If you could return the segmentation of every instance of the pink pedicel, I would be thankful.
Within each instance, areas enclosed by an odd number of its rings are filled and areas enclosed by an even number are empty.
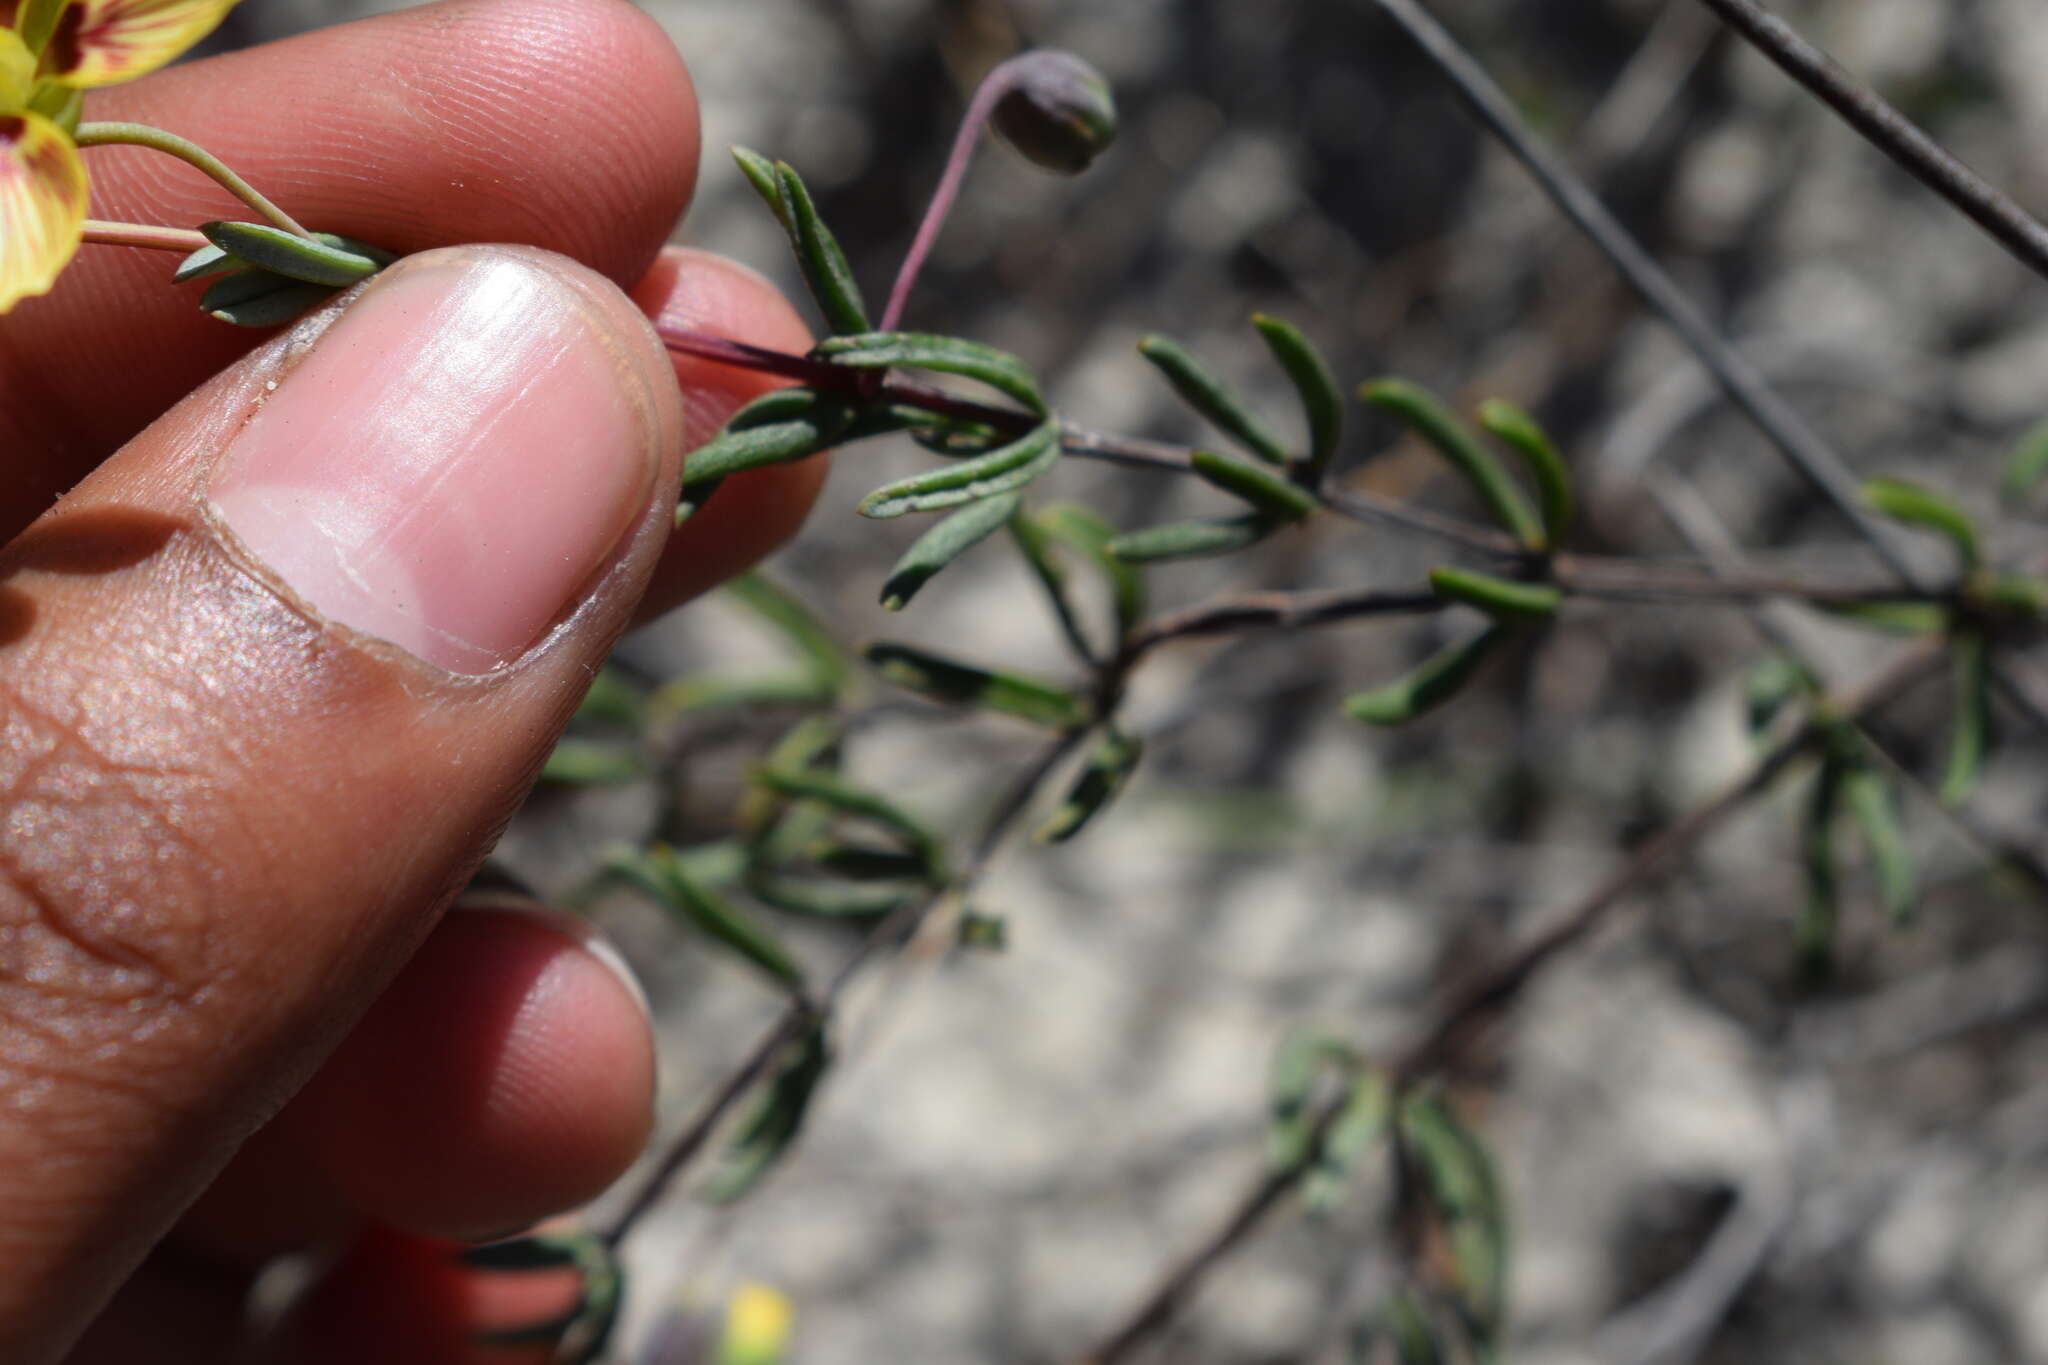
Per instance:
[[[472,254],[407,263],[372,285],[282,378],[223,455],[210,495],[227,527],[288,584],[327,616],[455,673],[482,674],[515,659],[571,608],[644,507],[656,467],[655,417],[613,327],[577,288],[530,259]]]

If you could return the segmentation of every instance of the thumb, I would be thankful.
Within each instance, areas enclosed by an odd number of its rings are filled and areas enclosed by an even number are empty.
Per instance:
[[[510,815],[594,668],[628,618],[665,541],[681,445],[681,404],[671,363],[635,307],[592,272],[536,250],[467,247],[412,257],[224,373],[148,430],[0,554],[0,1266],[0,1360],[52,1359],[235,1148],[307,1076],[400,965]]]

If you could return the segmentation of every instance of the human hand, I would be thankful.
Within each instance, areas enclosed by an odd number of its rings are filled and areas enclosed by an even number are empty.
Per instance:
[[[342,308],[256,347],[163,285],[164,258],[89,245],[55,291],[0,318],[0,537],[0,880],[0,1360],[94,1359],[223,1361],[237,1348],[241,1291],[269,1256],[314,1245],[350,1246],[269,1349],[273,1359],[456,1360],[479,1305],[434,1238],[499,1234],[586,1199],[615,1177],[645,1138],[653,1080],[644,1008],[595,950],[561,922],[498,906],[437,918],[521,798],[587,680],[620,630],[751,563],[799,523],[822,472],[815,461],[738,478],[679,535],[669,531],[681,453],[772,380],[667,356],[636,309],[760,344],[801,351],[809,339],[786,301],[738,267],[660,245],[689,197],[697,162],[697,113],[682,63],[654,24],[618,0],[456,0],[181,68],[95,95],[94,115],[188,130],[312,225],[408,252],[445,242],[516,242],[550,250],[457,247],[393,266]],[[96,211],[134,221],[184,224],[232,213],[204,179],[126,148],[92,152]]]

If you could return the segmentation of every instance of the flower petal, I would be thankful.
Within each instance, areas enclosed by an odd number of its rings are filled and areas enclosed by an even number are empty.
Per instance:
[[[0,117],[0,314],[10,310],[20,298],[47,293],[80,243],[88,201],[86,170],[77,149],[55,124],[40,115],[25,112]]]
[[[34,86],[36,61],[33,54],[17,34],[5,28],[0,28],[0,111],[16,111],[26,106]]]
[[[79,88],[105,86],[133,79],[167,64],[213,30],[237,0],[72,0],[60,17],[42,61],[42,74]]]

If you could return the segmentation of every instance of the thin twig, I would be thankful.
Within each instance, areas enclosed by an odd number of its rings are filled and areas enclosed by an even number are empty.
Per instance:
[[[1644,843],[1599,887],[1451,997],[1387,1068],[1397,1094],[1451,1064],[1478,1028],[1508,1006],[1565,949],[1602,927],[1615,909],[1757,795],[1822,736],[1825,721],[1809,717],[1723,792]],[[1264,1175],[1231,1210],[1213,1233],[1174,1266],[1133,1313],[1081,1360],[1088,1365],[1117,1365],[1166,1324],[1212,1270],[1255,1231],[1310,1166],[1340,1107],[1335,1101],[1320,1109],[1304,1159]],[[1925,646],[1908,651],[1875,679],[1829,708],[1829,720],[1859,716],[1893,699],[1937,669],[1944,658],[1939,647]]]
[[[1125,668],[1156,646],[1172,640],[1260,629],[1302,629],[1370,616],[1425,614],[1445,609],[1452,603],[1427,588],[1406,591],[1373,589],[1296,592],[1273,591],[1248,593],[1220,598],[1155,618],[1137,628],[1125,642],[1120,663]]]
[[[209,247],[210,242],[198,231],[164,226],[86,219],[83,225],[82,241],[86,243],[161,250],[186,254]]]
[[[171,155],[206,174],[249,208],[278,228],[303,238],[312,238],[309,231],[216,157],[192,141],[154,126],[124,122],[96,122],[80,124],[73,139],[80,148],[114,145],[133,145]]]
[[[1874,146],[1972,220],[2017,259],[2038,274],[2048,277],[2048,227],[1930,138],[1881,96],[1861,83],[1756,0],[1700,0],[1727,25],[1838,114]]]

